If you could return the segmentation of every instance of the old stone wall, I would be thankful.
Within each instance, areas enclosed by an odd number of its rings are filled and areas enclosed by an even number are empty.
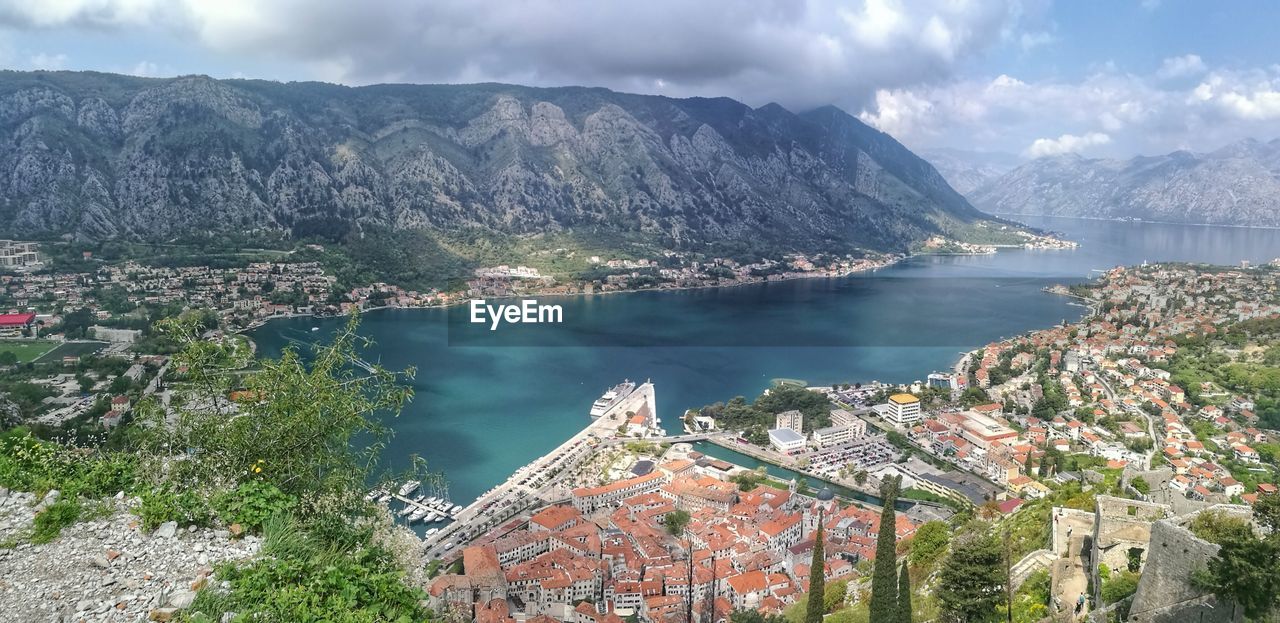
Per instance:
[[[1191,579],[1192,573],[1206,566],[1209,560],[1217,554],[1218,546],[1195,536],[1186,528],[1195,514],[1172,519],[1162,520],[1152,524],[1147,561],[1131,606],[1128,620],[1132,623],[1178,623],[1189,621],[1208,623],[1229,623],[1242,621],[1243,617],[1234,603],[1220,603],[1211,595],[1193,585]],[[1249,516],[1247,507],[1220,505],[1207,509]]]

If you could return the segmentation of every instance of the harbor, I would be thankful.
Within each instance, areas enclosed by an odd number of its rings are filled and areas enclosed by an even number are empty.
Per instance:
[[[373,490],[366,495],[366,500],[385,505],[395,516],[409,525],[420,523],[428,525],[454,519],[464,507],[450,502],[447,495],[447,486],[430,485],[432,490],[419,493],[423,486],[423,482],[411,480],[401,485],[394,493],[380,488]],[[394,501],[401,505],[399,509],[392,509],[390,505]],[[436,533],[438,528],[427,529],[427,535]],[[435,490],[443,487],[443,495]]]
[[[647,381],[623,396],[609,398],[611,405],[597,417],[593,417],[588,425],[549,453],[516,470],[506,481],[482,494],[473,503],[451,516],[454,521],[434,533],[426,535],[425,552],[428,558],[450,559],[457,551],[459,546],[529,510],[567,498],[569,489],[562,482],[600,446],[616,435],[620,426],[630,426],[638,414],[645,414],[646,423],[659,432],[654,385]]]

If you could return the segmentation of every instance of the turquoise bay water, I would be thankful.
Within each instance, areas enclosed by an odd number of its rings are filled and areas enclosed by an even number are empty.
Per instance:
[[[606,389],[625,378],[655,382],[659,414],[670,428],[685,408],[760,393],[774,377],[799,378],[814,384],[866,381],[907,382],[952,366],[960,353],[998,339],[1079,317],[1083,309],[1064,298],[1040,291],[1048,284],[1077,282],[1096,274],[1090,271],[1146,261],[1264,262],[1280,256],[1280,231],[1024,217],[1025,222],[1064,233],[1082,244],[1076,251],[1005,250],[993,256],[920,257],[877,272],[836,279],[812,279],[729,288],[543,299],[563,306],[564,324],[515,327],[477,333],[464,327],[465,310],[381,310],[366,314],[360,331],[377,344],[365,357],[394,369],[416,366],[415,398],[391,425],[396,433],[385,453],[391,466],[405,466],[413,453],[426,458],[431,468],[445,472],[453,499],[465,504],[527,462],[553,448],[587,424],[590,404]],[[291,343],[322,339],[343,320],[297,318],[273,321],[252,334],[263,354],[274,355]]]

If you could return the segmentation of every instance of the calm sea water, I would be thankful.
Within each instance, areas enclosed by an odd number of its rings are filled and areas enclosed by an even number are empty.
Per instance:
[[[918,258],[877,272],[837,279],[811,279],[732,288],[543,299],[563,305],[564,323],[475,332],[461,323],[466,310],[384,310],[367,313],[360,330],[377,344],[365,357],[393,368],[416,366],[415,398],[392,424],[396,434],[385,454],[392,466],[403,466],[414,453],[447,475],[454,501],[466,503],[528,461],[552,449],[587,423],[590,404],[606,389],[625,378],[655,382],[659,414],[671,429],[685,408],[761,392],[773,378],[799,378],[815,384],[880,380],[904,383],[952,366],[960,353],[1007,336],[1078,318],[1083,309],[1066,299],[1040,291],[1047,284],[1080,281],[1113,266],[1147,261],[1264,262],[1280,256],[1280,231],[1025,217],[1024,222],[1064,233],[1082,244],[1074,251],[1004,251],[992,256]],[[343,321],[300,318],[273,321],[252,334],[264,355],[276,355],[287,345],[321,339]]]

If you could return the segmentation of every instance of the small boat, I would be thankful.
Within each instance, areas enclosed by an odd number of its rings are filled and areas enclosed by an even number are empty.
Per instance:
[[[434,512],[429,512],[423,520],[425,523],[429,523],[437,521],[439,519],[439,515]]]
[[[457,514],[463,510],[463,507],[460,505],[454,505],[451,510],[451,514]]]
[[[310,330],[313,332],[315,332],[319,330],[319,327],[315,327],[313,326]]]
[[[399,490],[399,496],[405,497],[411,494],[419,488],[421,483],[416,480],[410,480],[402,485]]]
[[[385,504],[391,499],[391,493],[384,493],[378,497],[377,502]]]
[[[445,520],[448,519],[448,515],[439,515],[435,520],[436,522],[440,522]]]
[[[425,533],[425,536],[429,537],[439,532],[440,528],[430,528],[432,529],[428,529]]]
[[[408,523],[415,523],[423,519],[428,516],[429,511],[425,509],[416,509],[408,518]]]
[[[410,515],[416,511],[415,507],[407,505],[400,512],[399,510],[398,516],[403,517]]]

